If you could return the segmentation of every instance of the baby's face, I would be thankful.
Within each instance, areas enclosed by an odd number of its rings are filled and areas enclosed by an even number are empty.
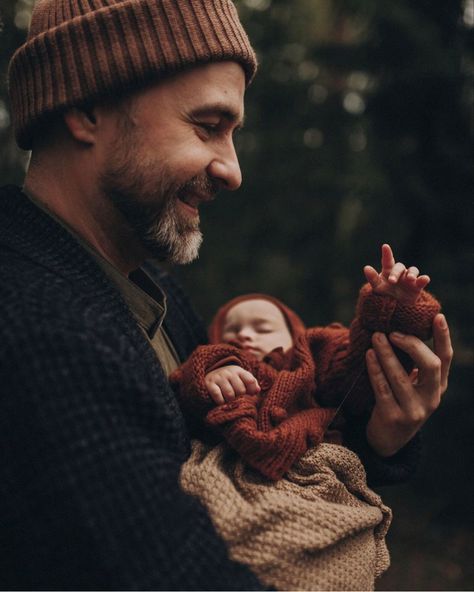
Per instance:
[[[292,338],[283,314],[278,307],[269,301],[256,299],[241,302],[237,304],[228,311],[224,322],[222,338],[223,342],[237,341],[247,350],[260,360],[267,354],[277,347],[283,347],[284,351],[290,349],[293,344]]]

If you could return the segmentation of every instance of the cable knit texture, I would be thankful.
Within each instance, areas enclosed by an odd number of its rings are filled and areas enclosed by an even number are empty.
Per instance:
[[[229,0],[36,0],[27,42],[16,51],[10,63],[9,72],[9,88],[15,132],[19,147],[31,149],[33,128],[45,115],[101,98],[111,98],[194,65],[227,60],[236,61],[244,67],[248,84],[252,80],[257,66],[255,54],[240,22],[234,4]]]
[[[90,256],[71,235],[31,203],[17,188],[0,189],[0,452],[1,456],[0,503],[2,510],[0,534],[0,580],[6,590],[254,590],[262,587],[248,569],[228,559],[225,542],[217,535],[203,506],[179,489],[179,471],[191,448],[180,408],[154,353],[118,292]],[[193,313],[186,297],[165,273],[149,268],[169,297],[166,328],[182,360],[206,337],[202,325]]]
[[[212,448],[194,440],[192,455],[181,471],[181,482],[185,491],[198,497],[207,508],[218,531],[227,543],[232,558],[248,565],[264,584],[280,590],[374,590],[374,581],[389,567],[389,556],[385,542],[385,536],[391,522],[391,511],[367,485],[364,470],[357,456],[345,447],[325,443],[306,452],[279,482],[271,483],[248,466],[224,443]]]
[[[227,343],[199,347],[186,363],[171,376],[171,380],[179,389],[180,403],[186,415],[196,417],[222,435],[233,448],[253,467],[269,478],[277,481],[310,447],[320,444],[341,403],[341,414],[352,423],[365,421],[374,403],[373,394],[365,367],[365,353],[371,344],[371,336],[374,331],[387,332],[397,330],[425,339],[429,338],[433,319],[440,309],[439,303],[424,290],[414,305],[401,305],[391,297],[376,295],[368,284],[362,288],[356,310],[356,316],[349,329],[335,323],[327,327],[312,328],[299,333],[292,349],[284,355],[282,349],[273,351],[262,363],[239,347]],[[262,390],[258,395],[245,395],[223,405],[216,406],[208,394],[204,378],[210,370],[224,364],[236,364],[251,372],[257,378]],[[217,339],[217,333],[212,331],[213,322],[210,335]],[[404,361],[408,370],[412,362]],[[219,310],[218,319],[222,317]]]

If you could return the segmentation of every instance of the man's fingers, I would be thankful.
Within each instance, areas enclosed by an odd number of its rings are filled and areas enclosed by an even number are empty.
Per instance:
[[[389,412],[391,409],[395,410],[398,406],[388,382],[374,350],[370,349],[366,352],[366,359],[368,374],[375,396],[377,403],[383,407]]]
[[[453,350],[450,336],[449,327],[443,314],[437,314],[433,323],[433,329],[434,351],[441,361],[441,383],[442,395],[447,388],[449,372],[453,356]]]
[[[409,335],[405,335],[398,333],[391,333],[390,338],[392,343],[407,353],[413,361],[418,370],[418,383],[417,388],[418,392],[430,393],[435,399],[439,393],[441,382],[441,361],[437,354],[432,351],[426,344],[416,337]]]
[[[413,368],[409,376],[410,380],[414,386],[415,384],[416,386],[418,379],[418,370],[417,368]]]
[[[394,352],[392,347],[386,336],[382,333],[373,333],[372,341],[377,357],[379,363],[395,399],[401,407],[408,411],[413,408],[413,384],[399,360]]]

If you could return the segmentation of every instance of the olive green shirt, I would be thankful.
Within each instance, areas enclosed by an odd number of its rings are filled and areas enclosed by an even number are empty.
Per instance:
[[[141,267],[134,271],[127,277],[108,261],[86,241],[68,224],[57,216],[43,203],[37,198],[23,190],[29,199],[68,231],[84,249],[88,251],[110,280],[118,289],[148,341],[153,348],[167,376],[179,366],[180,362],[174,347],[163,326],[163,322],[166,314],[166,295],[148,274]]]

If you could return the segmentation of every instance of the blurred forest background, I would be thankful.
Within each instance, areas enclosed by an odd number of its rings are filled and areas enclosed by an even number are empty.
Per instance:
[[[474,0],[237,0],[236,4],[259,57],[260,71],[246,98],[247,125],[237,139],[244,179],[243,187],[234,194],[222,195],[202,214],[205,241],[199,261],[178,271],[206,322],[223,301],[245,291],[264,291],[279,297],[300,313],[307,324],[325,324],[334,320],[350,322],[365,263],[378,266],[381,242],[390,242],[398,259],[418,266],[432,277],[431,289],[442,302],[451,327],[456,352],[450,388],[441,408],[425,428],[425,455],[418,476],[408,484],[379,490],[396,515],[389,537],[393,565],[379,583],[378,590],[473,590],[473,400],[473,196],[474,182],[472,154],[474,131]],[[24,39],[34,0],[0,0],[0,181],[21,183],[28,155],[17,150],[11,133],[6,78],[8,59]]]

